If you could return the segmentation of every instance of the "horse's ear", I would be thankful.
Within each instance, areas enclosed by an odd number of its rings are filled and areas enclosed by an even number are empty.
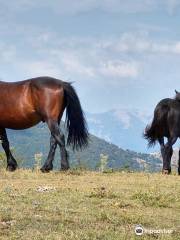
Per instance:
[[[179,93],[176,89],[175,92],[177,95]]]

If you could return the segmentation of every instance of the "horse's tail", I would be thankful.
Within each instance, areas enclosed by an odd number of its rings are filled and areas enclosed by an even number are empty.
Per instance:
[[[148,140],[148,146],[150,147],[154,145],[159,138],[163,137],[164,128],[166,124],[166,123],[168,108],[167,106],[159,104],[156,108],[154,112],[154,116],[151,124],[146,126],[144,134],[144,138]]]
[[[148,146],[150,147],[154,145],[155,145],[156,141],[157,141],[157,137],[156,133],[157,129],[156,118],[153,118],[153,120],[151,124],[152,125],[147,125],[145,129],[144,136],[144,137],[148,142]]]
[[[66,124],[68,131],[67,145],[73,145],[73,149],[78,149],[88,145],[88,140],[89,136],[86,121],[84,115],[79,99],[75,90],[71,84],[72,83],[63,82],[63,86],[65,98],[66,114]]]

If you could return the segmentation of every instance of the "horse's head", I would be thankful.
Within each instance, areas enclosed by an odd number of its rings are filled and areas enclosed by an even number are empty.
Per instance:
[[[176,94],[175,99],[176,100],[180,101],[180,91],[179,93],[176,89],[175,92]]]

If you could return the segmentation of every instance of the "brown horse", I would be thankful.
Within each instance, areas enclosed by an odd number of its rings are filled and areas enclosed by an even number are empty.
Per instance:
[[[39,77],[17,82],[0,82],[0,137],[2,145],[7,157],[7,169],[10,171],[14,171],[17,167],[17,163],[11,153],[5,128],[14,129],[24,129],[29,128],[41,122],[46,122],[51,133],[50,144],[50,150],[46,161],[41,169],[43,172],[47,172],[53,169],[52,161],[53,161],[57,145],[59,145],[61,152],[61,167],[64,171],[69,168],[67,153],[65,146],[65,140],[64,135],[59,131],[59,126],[63,113],[66,107],[66,122],[68,133],[67,144],[73,146],[73,149],[77,149],[87,145],[88,141],[88,133],[84,116],[79,99],[74,89],[71,85],[71,83],[66,82],[50,77]]]

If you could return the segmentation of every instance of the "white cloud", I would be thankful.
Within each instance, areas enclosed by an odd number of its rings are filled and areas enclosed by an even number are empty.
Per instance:
[[[137,63],[133,62],[125,62],[119,61],[117,62],[110,61],[103,63],[100,69],[100,73],[104,76],[108,77],[125,78],[136,78],[138,75],[139,71],[139,67]]]
[[[108,43],[105,47],[115,52],[117,51],[120,53],[126,53],[147,54],[149,53],[154,54],[180,54],[180,41],[168,41],[166,40],[156,41],[150,38],[149,37],[147,33],[143,33],[139,32],[141,33],[134,33],[136,34],[128,33],[124,33],[119,39],[115,39],[115,40]]]
[[[66,71],[69,72],[76,72],[78,74],[83,75],[87,77],[94,77],[95,73],[94,75],[94,69],[91,67],[86,66],[76,58],[73,56],[65,56],[62,60],[62,62],[64,66]]]
[[[29,48],[32,52],[31,60],[23,54],[22,56],[22,51],[19,46],[17,49],[12,46],[8,48],[4,46],[0,47],[1,53],[1,63],[4,63],[8,61],[20,72],[24,72],[28,75],[32,76],[47,75],[68,79],[76,79],[84,81],[90,80],[96,82],[106,79],[106,84],[121,83],[126,82],[132,79],[140,79],[140,77],[143,73],[145,63],[142,60],[141,56],[146,57],[148,54],[156,56],[164,54],[165,55],[180,54],[180,41],[174,42],[165,42],[167,41],[158,42],[150,39],[147,33],[138,33],[134,34],[130,33],[123,33],[120,38],[103,39],[99,40],[95,38],[61,38],[59,41],[59,37],[49,32],[44,32],[31,39],[27,39],[29,42]],[[47,45],[49,42],[53,42],[53,45]]]
[[[180,54],[180,41],[155,41],[149,37],[148,32],[126,33],[123,34],[118,37],[103,39],[80,37],[59,38],[58,34],[44,31],[40,31],[40,33],[36,32],[32,34],[33,38],[26,36],[23,42],[28,44],[28,50],[32,53],[27,56],[23,53],[24,49],[21,48],[21,45],[10,46],[6,45],[0,45],[1,65],[8,63],[10,68],[14,68],[18,72],[22,73],[23,71],[28,76],[50,75],[61,78],[82,81],[84,82],[89,81],[93,84],[106,80],[106,84],[128,84],[132,79],[141,80],[147,63],[144,60],[148,55],[153,56],[157,59],[163,55],[167,56]]]
[[[173,42],[161,41],[155,41],[150,38],[147,32],[125,33],[120,36],[109,39],[83,38],[82,37],[70,38],[59,38],[59,36],[53,33],[47,32],[40,32],[42,33],[35,34],[33,38],[24,38],[24,42],[28,42],[29,51],[31,51],[31,60],[26,56],[20,46],[0,46],[1,53],[1,64],[5,64],[8,60],[10,69],[13,65],[17,71],[25,73],[30,76],[49,75],[66,79],[85,81],[90,81],[96,84],[102,80],[106,79],[106,84],[115,84],[126,83],[134,79],[139,80],[143,74],[145,64],[144,59],[149,54],[154,56],[157,58],[163,54],[166,56],[180,54],[180,41]],[[52,45],[48,43],[53,43]]]
[[[109,53],[108,46],[109,45],[105,46],[107,40],[101,41],[96,40],[98,39],[87,39],[79,38],[81,39],[75,38],[77,39],[72,39],[66,40],[62,39],[58,44],[59,48],[48,50],[47,55],[49,52],[50,58],[54,59],[61,65],[66,74],[71,73],[81,76],[92,78],[90,79],[105,77],[109,78],[110,77],[118,79],[123,78],[134,78],[138,76],[140,68],[139,63],[130,59],[123,60],[120,56],[116,56],[110,51]]]

